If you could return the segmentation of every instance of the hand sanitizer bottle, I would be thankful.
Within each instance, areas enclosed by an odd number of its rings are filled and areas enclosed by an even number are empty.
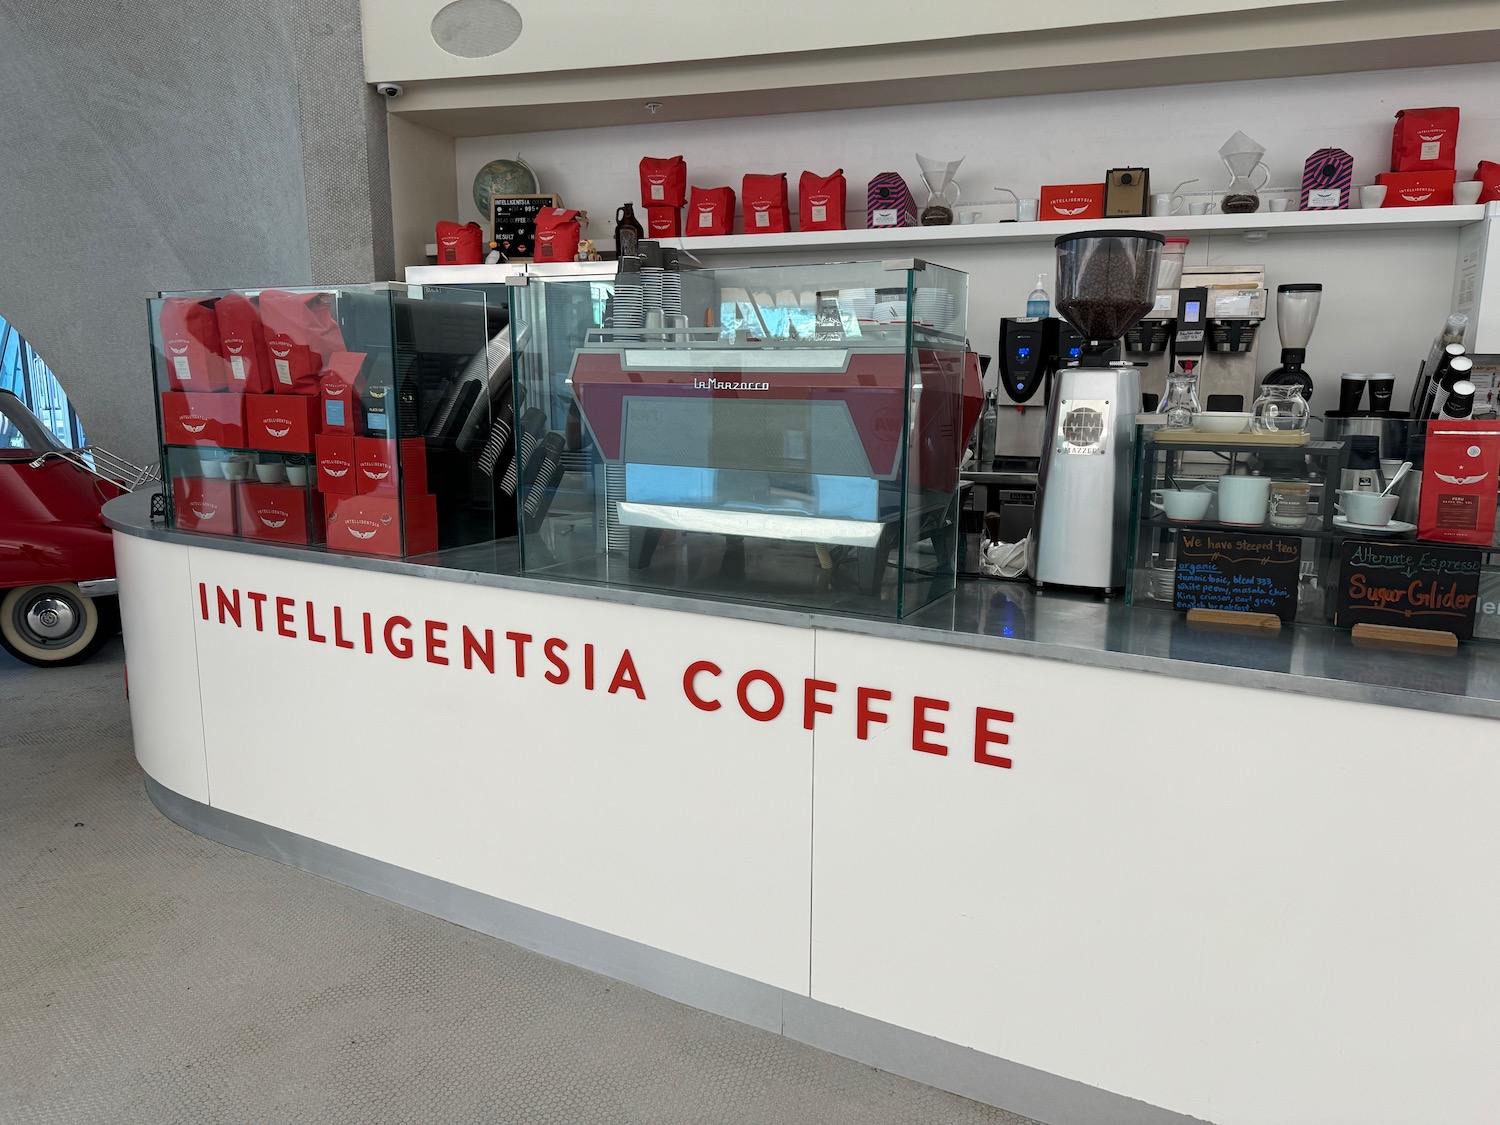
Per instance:
[[[1038,275],[1036,286],[1027,299],[1026,316],[1030,318],[1044,318],[1048,316],[1050,311],[1050,303],[1048,295],[1044,287],[1045,273]]]

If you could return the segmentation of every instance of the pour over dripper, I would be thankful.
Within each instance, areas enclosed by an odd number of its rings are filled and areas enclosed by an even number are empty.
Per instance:
[[[958,202],[961,193],[955,178],[956,173],[965,158],[949,161],[935,159],[916,154],[922,180],[928,192],[919,220],[920,225],[951,225],[953,221],[953,209]]]
[[[1262,159],[1266,150],[1242,131],[1238,131],[1217,151],[1231,174],[1231,181],[1220,204],[1223,213],[1254,213],[1260,206],[1259,193],[1269,181],[1270,173]],[[1259,183],[1255,183],[1254,174],[1258,167],[1265,173]]]
[[[1280,366],[1266,375],[1262,382],[1267,385],[1295,385],[1301,387],[1304,398],[1310,398],[1314,382],[1303,368],[1307,346],[1315,324],[1321,301],[1322,285],[1316,282],[1279,285],[1277,292],[1277,308],[1278,330],[1282,346]]]

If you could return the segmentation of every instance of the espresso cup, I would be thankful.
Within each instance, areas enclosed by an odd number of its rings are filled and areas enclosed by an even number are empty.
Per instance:
[[[1201,521],[1205,517],[1213,495],[1207,490],[1154,489],[1151,493],[1151,508],[1164,513],[1170,521]]]
[[[1283,197],[1269,199],[1269,210],[1278,213],[1287,211],[1289,208],[1290,199]]]
[[[1374,492],[1339,490],[1337,508],[1343,513],[1350,524],[1369,528],[1384,527],[1388,525],[1400,501],[1400,495],[1393,493],[1388,495]]]
[[[1265,522],[1268,510],[1271,482],[1270,477],[1227,476],[1220,478],[1218,500],[1218,519],[1221,523],[1248,526],[1259,526]]]
[[[1472,205],[1477,203],[1483,187],[1483,183],[1480,179],[1455,182],[1453,200],[1455,205]]]
[[[1387,192],[1387,187],[1383,185],[1370,185],[1359,188],[1361,207],[1367,209],[1382,208]]]
[[[1193,202],[1189,204],[1189,212],[1193,215],[1204,215],[1208,213],[1209,203],[1205,202]]]

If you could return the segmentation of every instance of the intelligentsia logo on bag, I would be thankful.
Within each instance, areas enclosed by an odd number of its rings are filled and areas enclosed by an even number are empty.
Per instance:
[[[263,427],[270,436],[276,438],[285,438],[291,431],[293,423],[289,419],[277,417],[278,418],[267,418],[262,420]]]
[[[209,521],[218,517],[219,507],[211,501],[202,500],[190,502],[189,506],[194,515],[200,520]]]
[[[189,433],[197,434],[203,432],[208,424],[207,419],[193,415],[188,415],[179,417],[179,423],[182,429]]]
[[[258,508],[256,513],[262,524],[266,527],[274,530],[284,527],[291,517],[286,511],[274,508]]]
[[[334,604],[198,582],[199,616],[207,623],[401,660],[423,659],[429,664],[478,674],[512,676],[517,680],[544,679],[548,684],[646,701],[648,682],[657,690],[649,662],[643,671],[628,647],[570,643],[564,638],[435,619],[415,620],[398,614],[383,617]],[[950,699],[912,694],[898,700],[894,691],[865,685],[847,685],[810,676],[788,682],[768,669],[751,667],[737,673],[709,659],[697,659],[662,675],[697,712],[736,714],[753,723],[796,722],[810,732],[820,723],[846,723],[858,741],[869,742],[874,731],[910,717],[909,736],[900,740],[913,751],[940,757],[969,757],[978,765],[1013,769],[1013,759],[994,751],[1010,745],[1015,712],[981,705],[963,708],[964,722],[958,727],[949,722],[956,708]],[[371,539],[378,530],[373,521],[360,517],[345,524],[357,539]]]

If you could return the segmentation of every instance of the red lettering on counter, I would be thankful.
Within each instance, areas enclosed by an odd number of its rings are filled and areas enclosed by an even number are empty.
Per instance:
[[[646,696],[641,684],[633,659],[628,649],[623,652],[607,692],[613,695],[623,687],[627,687],[636,694],[639,699],[645,700]]]
[[[710,661],[701,660],[691,663],[684,672],[683,681],[683,690],[690,703],[701,711],[710,712],[718,710],[723,705],[719,701],[705,699],[699,695],[696,689],[696,678],[701,673],[706,672],[715,677],[721,674],[721,668]]]
[[[198,585],[202,620],[209,621],[209,613],[207,592],[205,583],[200,582]]]
[[[447,665],[451,662],[447,657],[441,654],[447,647],[446,639],[438,636],[439,632],[446,633],[448,627],[446,623],[428,619],[424,621],[425,652],[427,662],[436,665]]]
[[[515,673],[517,678],[523,678],[525,673],[525,662],[524,645],[534,640],[530,634],[508,632],[504,635],[515,644]]]
[[[241,627],[241,615],[240,592],[236,587],[232,592],[232,598],[228,597],[222,587],[216,587],[216,597],[217,611],[219,624],[226,624],[226,619],[231,619],[236,627]]]
[[[804,706],[803,723],[804,729],[811,731],[814,727],[816,714],[833,714],[832,704],[818,701],[815,694],[820,691],[836,692],[838,686],[832,682],[810,678],[804,680]]]
[[[309,599],[306,603],[307,636],[310,641],[317,643],[326,643],[327,637],[316,632],[315,624],[314,603]]]
[[[403,616],[393,616],[385,622],[383,634],[385,644],[388,651],[399,659],[408,659],[412,657],[414,652],[414,647],[410,637],[404,636],[398,639],[393,635],[398,627],[406,629],[411,629],[411,622]]]
[[[944,734],[946,727],[942,721],[930,720],[926,717],[927,710],[948,711],[950,706],[947,701],[927,697],[915,696],[913,702],[913,717],[912,750],[943,756],[948,755],[948,748],[940,744],[928,742],[925,736],[929,734]]]
[[[594,645],[585,643],[584,648],[584,684],[585,690],[594,691]]]
[[[289,628],[292,621],[292,615],[291,610],[294,604],[294,599],[282,597],[276,597],[275,602],[276,610],[277,632],[281,635],[295,640],[297,634]]]
[[[990,744],[1007,745],[1009,741],[1008,733],[989,730],[990,722],[1010,723],[1014,721],[1014,714],[1010,712],[978,707],[976,711],[974,757],[977,763],[1006,768],[1012,768],[1011,758],[988,754],[987,748]]]
[[[257,632],[263,632],[264,628],[262,612],[264,604],[268,597],[266,594],[253,591],[246,591],[246,597],[254,604],[255,618],[255,627]]]
[[[554,637],[547,640],[544,644],[544,654],[549,662],[553,665],[553,669],[543,674],[544,678],[554,684],[560,685],[566,683],[569,677],[568,667],[559,654],[567,649],[566,642]]]
[[[889,718],[888,714],[874,711],[869,705],[874,700],[889,702],[892,698],[892,693],[883,689],[869,688],[861,686],[857,690],[857,739],[868,740],[870,722],[875,721],[886,723]]]
[[[770,721],[779,715],[784,706],[785,694],[781,684],[772,674],[764,670],[756,669],[747,672],[741,676],[737,686],[737,698],[742,711],[749,717],[760,722]],[[753,709],[748,696],[749,685],[757,682],[766,684],[772,690],[772,702],[770,707],[763,711]]]
[[[336,604],[333,609],[334,625],[334,642],[336,647],[352,650],[355,646],[353,642],[344,638],[342,630],[342,608]]]
[[[462,630],[463,650],[463,665],[466,670],[472,667],[475,656],[491,675],[495,670],[494,643],[494,633],[492,629],[484,629],[482,646],[477,636],[465,625]]]
[[[373,625],[372,616],[368,611],[363,614],[363,624],[364,650],[367,654],[373,654],[374,650],[373,643]]]

